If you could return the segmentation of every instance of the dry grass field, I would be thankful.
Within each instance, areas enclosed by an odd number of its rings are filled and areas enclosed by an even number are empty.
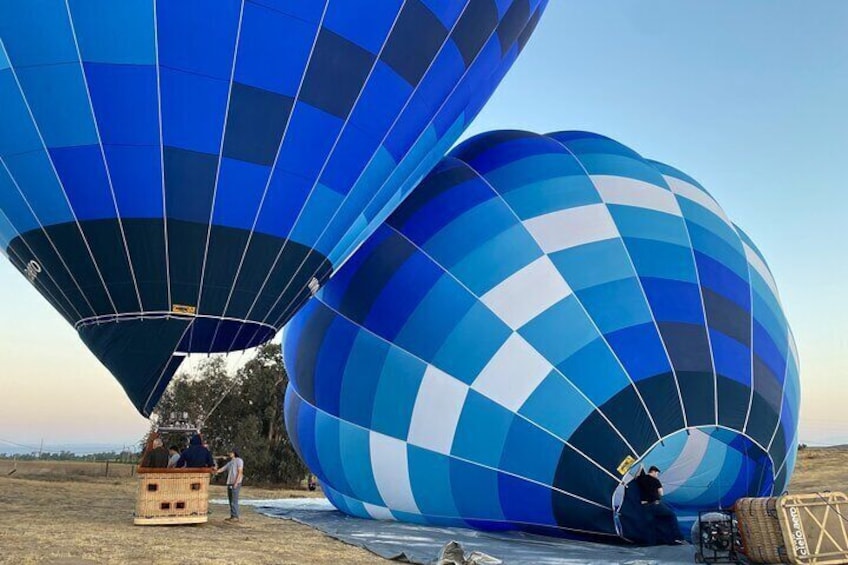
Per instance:
[[[11,476],[12,461],[0,461],[0,563],[49,563],[65,565],[95,563],[189,563],[348,564],[354,565],[387,562],[365,551],[332,539],[313,529],[290,521],[268,518],[244,506],[242,524],[234,526],[224,523],[227,512],[224,506],[212,505],[210,521],[206,525],[179,527],[134,527],[132,523],[136,486],[129,466],[110,464],[108,477],[103,463],[30,462],[17,464],[17,469]],[[808,492],[827,490],[848,491],[848,447],[833,448],[809,448],[800,452],[790,492]],[[242,498],[275,498],[311,496],[307,491],[268,490],[245,486]],[[212,498],[226,498],[224,487],[212,486]]]
[[[210,505],[210,522],[202,525],[175,527],[136,527],[132,522],[136,490],[135,480],[130,475],[130,467],[110,465],[109,477],[104,477],[105,464],[95,463],[43,462],[18,462],[15,474],[8,475],[13,466],[11,461],[0,461],[0,563],[47,563],[67,565],[105,563],[266,564],[340,563],[358,565],[387,562],[364,550],[336,541],[311,528],[286,520],[268,518],[243,505],[241,523],[233,526],[222,521],[229,515],[226,506]],[[309,496],[309,491],[268,490],[245,486],[242,492],[242,499],[261,499]],[[225,486],[212,486],[210,498],[226,498]]]
[[[793,493],[802,493],[828,490],[848,493],[848,446],[840,446],[825,448],[809,448],[799,451],[795,471],[789,489]]]

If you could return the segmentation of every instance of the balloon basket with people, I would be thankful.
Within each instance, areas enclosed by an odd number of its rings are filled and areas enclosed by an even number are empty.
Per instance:
[[[176,525],[204,523],[208,521],[208,502],[210,478],[216,471],[216,465],[209,449],[205,446],[197,428],[191,425],[161,426],[150,435],[137,471],[138,485],[134,525]],[[189,446],[182,450],[175,444],[166,450],[160,435],[166,433],[182,433],[190,436]]]
[[[138,475],[138,491],[134,521],[134,525],[176,525],[206,523],[208,519],[208,498],[210,474],[215,469],[161,469],[139,468]]]

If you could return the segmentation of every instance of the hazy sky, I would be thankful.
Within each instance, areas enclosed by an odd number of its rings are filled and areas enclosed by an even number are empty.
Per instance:
[[[848,239],[845,235],[848,201],[842,167],[848,144],[848,0],[552,0],[532,41],[467,135],[498,128],[520,128],[543,132],[579,128],[612,136],[648,157],[672,164],[697,178],[756,242],[769,261],[798,344],[801,361],[802,398],[801,439],[813,443],[848,442],[848,389],[841,383],[848,373]],[[46,446],[70,442],[107,442],[119,445],[137,440],[148,425],[125,397],[120,387],[80,342],[76,334],[9,263],[0,260],[0,453],[5,439],[35,445],[43,438]]]

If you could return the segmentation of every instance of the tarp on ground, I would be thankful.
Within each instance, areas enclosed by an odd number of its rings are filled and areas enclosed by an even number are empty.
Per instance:
[[[695,551],[692,546],[665,546],[644,548],[625,546],[614,546],[585,542],[548,538],[518,533],[491,533],[459,528],[437,528],[397,522],[366,520],[352,517],[339,512],[325,499],[242,500],[243,505],[253,505],[259,513],[272,517],[288,519],[311,526],[336,539],[368,550],[384,558],[418,564],[434,564],[441,549],[450,541],[458,541],[466,552],[479,551],[497,558],[509,565],[563,565],[595,563],[605,563],[623,565],[680,565],[693,563]]]

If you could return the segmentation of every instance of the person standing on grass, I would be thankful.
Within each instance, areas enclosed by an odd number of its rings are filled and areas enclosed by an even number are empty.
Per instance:
[[[239,522],[239,494],[243,479],[243,474],[244,462],[240,457],[237,449],[233,448],[229,452],[230,459],[226,464],[216,471],[216,475],[227,470],[227,487],[230,510],[230,517],[224,521]]]

